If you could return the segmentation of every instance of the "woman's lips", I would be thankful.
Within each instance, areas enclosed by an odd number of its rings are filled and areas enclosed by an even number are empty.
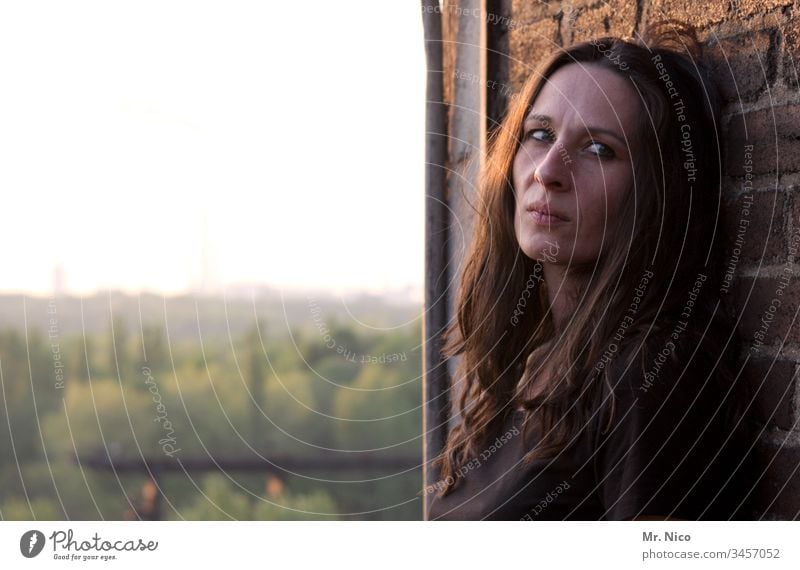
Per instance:
[[[536,210],[532,210],[528,212],[528,213],[534,223],[538,225],[549,226],[559,225],[568,223],[566,222],[568,221],[553,215],[546,214]]]

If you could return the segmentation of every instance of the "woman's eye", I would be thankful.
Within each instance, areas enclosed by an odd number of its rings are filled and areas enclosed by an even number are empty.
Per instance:
[[[551,134],[548,130],[544,129],[530,129],[526,134],[525,138],[532,138],[539,141],[550,141],[552,138]]]
[[[606,158],[610,158],[615,156],[613,150],[605,144],[596,141],[591,143],[587,148],[594,154],[600,157]]]

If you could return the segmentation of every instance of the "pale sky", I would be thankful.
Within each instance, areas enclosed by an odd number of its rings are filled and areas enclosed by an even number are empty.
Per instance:
[[[423,276],[424,136],[425,63],[419,2],[404,0],[344,4],[321,0],[292,3],[280,12],[274,3],[230,1],[6,1],[0,1],[0,184],[5,200],[0,236],[5,247],[0,292],[50,293],[55,266],[62,265],[70,293],[86,294],[108,288],[174,293],[197,287],[202,278],[203,220],[206,216],[210,285],[262,284],[284,288],[323,287],[333,291],[421,288]]]

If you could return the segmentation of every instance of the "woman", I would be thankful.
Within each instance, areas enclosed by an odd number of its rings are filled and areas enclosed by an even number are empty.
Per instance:
[[[475,236],[462,275],[456,320],[445,333],[444,356],[461,356],[454,391],[454,426],[435,465],[439,482],[428,487],[428,519],[617,520],[642,519],[745,519],[749,514],[749,429],[742,412],[749,404],[739,385],[737,337],[719,303],[723,239],[720,149],[717,94],[702,70],[699,44],[692,28],[670,21],[650,26],[637,42],[608,37],[581,43],[555,53],[530,77],[490,140],[487,167],[482,175]]]

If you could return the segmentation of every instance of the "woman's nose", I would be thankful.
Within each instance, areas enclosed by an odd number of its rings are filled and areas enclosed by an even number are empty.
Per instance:
[[[565,190],[569,188],[570,172],[569,165],[571,161],[569,156],[563,145],[557,144],[553,144],[550,148],[547,153],[535,166],[533,175],[535,181],[542,185],[545,189],[552,190]]]

